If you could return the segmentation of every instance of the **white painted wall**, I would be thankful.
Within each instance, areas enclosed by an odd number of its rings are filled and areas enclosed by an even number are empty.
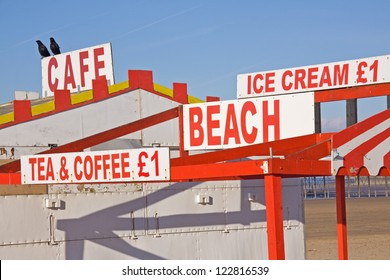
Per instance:
[[[251,180],[242,184],[238,181],[226,181],[195,183],[127,185],[125,191],[100,190],[92,193],[90,188],[79,188],[67,194],[60,193],[47,195],[25,196],[0,196],[0,259],[268,259],[267,236],[265,218],[264,188],[261,180]],[[302,198],[299,180],[289,181],[283,186],[284,198],[283,203],[285,222],[286,259],[304,259],[304,248]],[[60,207],[55,209],[45,208],[45,201],[48,198],[60,200]],[[195,202],[198,194],[211,196],[211,204],[202,205]],[[54,234],[51,238],[50,215],[54,217]],[[248,199],[248,192],[257,197],[252,203]]]

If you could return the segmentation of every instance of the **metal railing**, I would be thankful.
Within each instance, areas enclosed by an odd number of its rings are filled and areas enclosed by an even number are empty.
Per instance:
[[[386,176],[358,176],[356,177],[345,177],[345,190],[347,198],[372,197],[388,197],[390,192],[389,183],[390,185],[390,179]],[[320,177],[303,177],[301,182],[304,192],[304,199],[324,199],[335,198],[336,194],[335,183],[335,176],[322,176]]]

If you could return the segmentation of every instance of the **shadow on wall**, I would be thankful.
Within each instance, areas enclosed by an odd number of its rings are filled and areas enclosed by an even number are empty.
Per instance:
[[[201,207],[195,209],[202,209],[197,212],[193,208],[183,209],[182,213],[171,213],[178,210],[171,211],[163,208],[160,214],[153,212],[153,206],[165,200],[169,205],[181,197],[173,198],[201,184],[196,182],[186,183],[177,183],[143,195],[130,201],[100,210],[76,219],[57,219],[57,229],[65,232],[66,259],[83,259],[85,251],[85,241],[87,240],[136,259],[163,259],[162,257],[135,247],[123,240],[123,236],[130,237],[136,232],[141,235],[154,235],[177,229],[179,233],[182,228],[190,228],[192,232],[197,232],[198,228],[211,228],[221,230],[231,225],[249,226],[254,223],[265,223],[266,219],[264,197],[263,188],[257,187],[256,203],[259,207],[255,210],[251,208],[253,201],[248,200],[255,186],[259,186],[259,180],[254,181],[253,187],[249,190],[245,186],[239,189],[234,199],[240,199],[238,211],[228,211],[226,205],[213,205],[218,203],[212,198],[207,202],[212,208],[213,213]],[[288,212],[288,220],[300,220],[299,213],[295,214]],[[125,232],[119,235],[117,231]],[[225,188],[224,192],[228,192],[228,188]]]

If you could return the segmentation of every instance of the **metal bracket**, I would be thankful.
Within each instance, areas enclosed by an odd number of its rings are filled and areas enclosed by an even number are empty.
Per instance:
[[[210,204],[211,204],[211,200],[212,198],[210,196],[206,195],[202,195],[198,194],[196,197],[196,203],[199,204],[203,205]]]
[[[61,207],[61,201],[60,199],[56,199],[46,198],[45,201],[45,207],[51,209],[57,209]]]
[[[257,197],[256,194],[252,193],[248,193],[248,201],[251,202],[256,202],[257,201]]]

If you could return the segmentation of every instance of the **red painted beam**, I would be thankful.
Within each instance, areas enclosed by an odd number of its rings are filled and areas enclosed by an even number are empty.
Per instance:
[[[261,167],[264,161],[262,160],[247,160],[249,161],[229,162],[214,164],[187,165],[179,166],[171,166],[171,181],[181,181],[204,180],[215,180],[223,178],[227,179],[228,178],[243,176],[247,176],[256,175],[260,176],[263,174],[263,170]]]
[[[294,158],[290,159],[272,158],[267,159],[268,163],[268,174],[274,174],[283,175],[284,177],[288,177],[285,175],[296,176],[332,176],[331,167],[331,161],[325,160],[303,160]]]
[[[369,85],[365,86],[353,87],[339,89],[335,89],[316,91],[314,94],[314,99],[316,103],[325,102],[345,100],[359,98],[363,98],[379,96],[385,96],[389,95],[390,91],[390,83],[382,83],[384,84]]]
[[[77,152],[82,151],[85,149],[117,138],[140,130],[175,118],[178,117],[178,108],[174,108],[127,124],[126,124],[94,135],[68,143],[46,151],[39,153],[40,154],[49,154],[71,152]],[[0,173],[9,173],[16,172],[20,171],[20,160],[17,160],[0,166]]]
[[[326,141],[306,148],[300,151],[287,155],[286,158],[290,159],[294,158],[301,159],[320,159],[330,155],[331,153],[331,139],[330,139]]]
[[[336,176],[336,206],[337,222],[338,244],[338,255],[340,260],[344,260],[348,259],[347,233],[346,216],[346,212],[345,189],[345,183],[344,176]]]
[[[281,176],[268,175],[264,177],[265,189],[266,211],[267,230],[268,248],[268,258],[271,260],[285,260],[284,241],[283,216],[282,197],[282,189]]]
[[[211,152],[183,157],[175,158],[171,160],[171,166],[189,165],[219,162],[254,156],[270,156],[271,148],[273,156],[281,155],[285,155],[300,151],[310,146],[316,145],[317,143],[326,141],[330,139],[333,133],[325,133],[321,134],[314,134],[302,136],[286,139],[269,142],[247,146],[212,152]]]
[[[6,185],[21,184],[21,174],[19,173],[0,173],[0,185]]]
[[[259,160],[250,160],[229,162],[213,163],[208,163],[192,165],[171,165],[171,180],[174,181],[210,180],[225,179],[226,180],[235,178],[236,179],[242,178],[248,176],[261,177],[265,175],[276,175],[285,177],[308,176],[331,176],[331,165],[330,161],[309,160],[270,158],[269,159]]]

